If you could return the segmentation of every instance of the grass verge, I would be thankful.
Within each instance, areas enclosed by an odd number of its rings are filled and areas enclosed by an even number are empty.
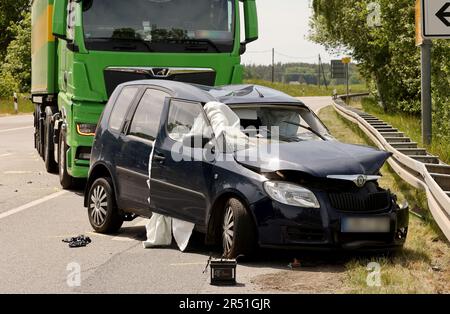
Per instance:
[[[346,94],[346,85],[329,86],[327,90],[323,85],[320,89],[317,85],[308,85],[304,84],[298,85],[293,85],[281,83],[273,83],[268,81],[260,80],[246,80],[245,83],[265,86],[281,91],[290,95],[294,97],[311,96],[330,96],[333,94],[333,90],[336,89],[338,94]],[[366,92],[367,88],[365,84],[360,84],[358,85],[351,85],[350,89],[352,93]]]
[[[448,243],[436,227],[434,222],[430,216],[420,219],[411,214],[410,219],[409,233],[404,250],[392,256],[386,257],[358,257],[345,262],[344,292],[351,293],[450,293],[450,247]],[[372,145],[362,131],[355,125],[341,118],[332,107],[327,107],[321,111],[319,116],[328,127],[333,135],[340,141],[355,144]],[[407,200],[411,206],[421,208],[428,212],[424,193],[409,186],[395,174],[389,166],[385,165],[382,170],[383,177],[380,181],[380,185],[393,191],[397,194],[400,202]],[[371,262],[378,262],[381,267],[381,287],[369,287],[367,283],[368,273],[367,265]]]
[[[18,103],[19,113],[32,113],[34,110],[34,106],[30,100],[29,99],[29,95],[28,95],[22,94],[24,95],[19,95],[18,99]],[[14,110],[14,106],[13,97],[9,97],[11,98],[0,98],[0,115],[6,115],[15,114]]]
[[[422,147],[426,148],[430,153],[440,157],[440,159],[446,163],[450,164],[450,134],[438,134],[442,136],[435,136],[434,141],[431,145],[424,145],[422,140],[421,129],[421,121],[420,117],[403,113],[385,113],[383,109],[377,104],[375,99],[370,97],[361,99],[363,101],[352,102],[351,105],[377,117],[392,125],[393,127],[398,129],[403,132],[415,142],[416,142]],[[438,130],[433,130],[434,134],[437,135]]]

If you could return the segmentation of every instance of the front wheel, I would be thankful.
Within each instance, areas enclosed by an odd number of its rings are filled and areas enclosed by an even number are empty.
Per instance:
[[[256,232],[253,220],[243,203],[239,200],[235,198],[230,198],[225,205],[222,226],[222,236],[223,256],[227,258],[235,258],[241,255],[248,255],[252,253],[256,247]]]
[[[122,216],[120,215],[116,204],[114,191],[112,182],[110,178],[98,178],[92,185],[89,191],[88,198],[88,212],[90,224],[97,233],[116,233],[121,227],[124,220]]]

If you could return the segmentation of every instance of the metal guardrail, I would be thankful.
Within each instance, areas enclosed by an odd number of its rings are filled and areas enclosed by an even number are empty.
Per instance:
[[[358,125],[365,133],[379,148],[393,153],[392,158],[389,158],[388,162],[395,172],[405,181],[415,187],[426,191],[429,208],[436,222],[446,237],[450,242],[450,165],[445,164],[436,156],[431,155],[424,148],[418,148],[417,143],[413,142],[400,131],[376,117],[346,105],[342,98],[352,98],[365,96],[369,94],[354,94],[339,96],[334,101],[334,107],[338,114],[350,121]]]

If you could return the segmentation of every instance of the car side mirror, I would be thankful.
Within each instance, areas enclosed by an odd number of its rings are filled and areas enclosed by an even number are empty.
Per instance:
[[[185,135],[183,138],[183,146],[191,148],[200,148],[202,149],[213,139],[205,137],[202,135],[195,135],[189,134],[191,135]]]

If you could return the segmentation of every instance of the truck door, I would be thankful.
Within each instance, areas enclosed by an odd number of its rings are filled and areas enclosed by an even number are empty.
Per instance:
[[[172,99],[162,115],[160,130],[155,145],[152,163],[150,190],[151,206],[155,211],[176,218],[191,222],[201,226],[205,225],[206,208],[209,204],[209,187],[211,186],[212,162],[203,158],[206,151],[201,144],[196,148],[183,146],[183,141],[187,135],[192,135],[199,125],[207,125],[207,120],[201,104],[197,103]],[[209,137],[205,134],[204,139]]]
[[[117,170],[121,187],[121,199],[125,204],[138,212],[149,214],[149,205],[148,201],[149,195],[149,191],[147,182],[149,178],[149,159],[158,131],[161,114],[164,104],[165,98],[171,96],[164,91],[153,89],[147,89],[140,100],[124,133],[120,154],[121,163],[117,165]]]

